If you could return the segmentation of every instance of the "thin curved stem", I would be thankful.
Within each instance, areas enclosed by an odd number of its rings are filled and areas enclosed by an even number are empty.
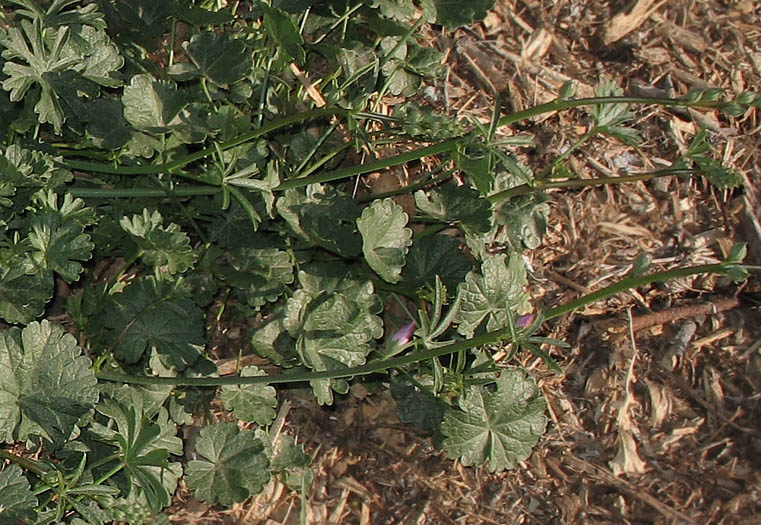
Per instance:
[[[184,197],[206,195],[214,195],[222,190],[218,187],[213,187],[205,186],[203,187],[182,187],[169,190],[141,188],[84,188],[78,187],[68,188],[66,191],[74,197],[85,198],[160,198],[172,196],[179,197]]]
[[[622,103],[655,104],[653,105],[688,107],[719,108],[726,106],[728,102],[703,100],[693,101],[687,99],[657,98],[625,96],[611,96],[607,97],[594,97],[575,99],[559,99],[502,117],[499,121],[499,126],[505,126],[543,114],[582,106]]]
[[[179,170],[184,166],[212,155],[220,149],[225,150],[255,139],[283,127],[307,120],[329,116],[347,116],[368,117],[372,118],[373,114],[359,113],[344,108],[326,107],[291,115],[270,123],[218,146],[211,146],[194,153],[166,163],[140,166],[121,166],[112,164],[67,160],[58,162],[64,167],[86,171],[122,175],[134,175],[157,174],[171,172],[181,176],[197,180],[197,178]],[[613,103],[629,103],[658,104],[666,106],[703,107],[709,108],[722,107],[728,103],[721,101],[713,101],[660,98],[614,96],[612,97],[596,97],[566,100],[560,99],[505,116],[498,121],[498,126],[504,126],[546,113],[583,106]],[[333,181],[405,163],[430,155],[434,155],[452,151],[464,137],[455,137],[409,152],[357,166],[350,167],[316,175],[286,181],[274,189],[277,191],[304,186],[309,184]]]
[[[651,172],[631,175],[612,177],[605,177],[590,179],[577,179],[562,181],[546,181],[540,180],[536,181],[532,184],[524,184],[498,192],[489,196],[488,200],[493,203],[500,202],[517,196],[543,192],[548,189],[555,188],[574,188],[594,186],[609,184],[620,184],[650,180],[666,176],[681,175],[693,175],[699,172],[698,170],[687,168],[670,168]]]
[[[327,182],[348,178],[373,171],[377,171],[416,160],[426,156],[436,155],[452,151],[456,148],[459,139],[449,139],[439,143],[391,157],[315,175],[285,181],[275,188],[274,191],[283,191],[287,189],[302,187],[311,184]]]
[[[288,116],[265,125],[257,129],[241,135],[218,146],[211,146],[199,151],[169,162],[154,165],[132,166],[115,166],[111,164],[66,160],[58,162],[65,167],[85,171],[118,175],[137,175],[158,174],[172,172],[193,162],[214,155],[220,149],[224,151],[263,136],[273,131],[302,121],[332,116],[348,116],[353,110],[331,107],[307,111]]]
[[[103,380],[136,384],[154,384],[180,386],[211,387],[242,384],[268,384],[302,382],[320,379],[343,378],[382,372],[389,369],[450,354],[475,347],[496,343],[510,336],[510,328],[508,327],[435,349],[426,350],[390,359],[377,361],[351,368],[315,372],[301,369],[286,373],[272,376],[187,378],[183,377],[167,378],[147,376],[129,376],[110,372],[96,371],[96,377]],[[723,273],[731,266],[735,266],[756,272],[757,267],[737,264],[718,263],[716,264],[700,265],[657,272],[648,275],[631,277],[549,310],[544,315],[545,320],[556,318],[587,304],[603,299],[632,288],[670,279],[705,273]]]

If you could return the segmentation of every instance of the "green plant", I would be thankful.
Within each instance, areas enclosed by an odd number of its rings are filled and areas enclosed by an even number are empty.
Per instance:
[[[273,383],[300,382],[309,384],[318,403],[327,404],[348,390],[350,378],[387,371],[402,420],[429,430],[453,458],[494,470],[508,468],[527,457],[547,425],[541,393],[524,371],[493,362],[486,346],[498,343],[533,352],[557,366],[542,346],[564,344],[536,335],[543,321],[610,294],[663,279],[708,271],[744,277],[739,249],[724,263],[634,276],[575,302],[532,314],[521,251],[538,246],[547,220],[544,189],[643,180],[660,176],[703,174],[721,188],[739,184],[738,176],[711,159],[706,133],[698,134],[686,155],[662,172],[613,179],[563,180],[563,157],[538,176],[518,161],[516,144],[498,138],[496,128],[551,111],[588,106],[594,123],[584,141],[601,132],[635,145],[638,135],[623,125],[632,118],[631,103],[720,108],[733,116],[761,103],[752,93],[724,102],[717,91],[697,91],[677,100],[623,97],[614,85],[603,86],[597,98],[574,99],[568,88],[553,102],[501,118],[496,109],[491,125],[460,122],[408,102],[389,117],[371,111],[383,92],[411,96],[425,77],[439,75],[440,54],[416,41],[413,31],[428,20],[452,27],[483,17],[493,2],[477,2],[469,12],[458,11],[449,1],[420,2],[422,19],[409,1],[329,2],[307,9],[308,2],[257,2],[246,12],[181,2],[138,1],[96,4],[70,0],[56,0],[43,7],[32,0],[18,0],[0,35],[3,78],[0,100],[3,146],[0,158],[0,317],[11,326],[0,331],[0,434],[2,441],[39,453],[40,460],[2,450],[0,457],[12,462],[0,472],[0,523],[27,520],[48,524],[77,516],[87,522],[153,522],[169,502],[182,475],[199,500],[228,505],[249,498],[275,476],[300,489],[308,482],[308,457],[286,433],[273,438],[263,430],[275,420],[277,399]],[[241,368],[235,376],[219,377],[206,341],[222,315],[261,320],[249,336],[251,349],[287,372],[269,376],[255,367]],[[358,199],[349,194],[352,177],[435,156],[442,167],[400,191]],[[258,430],[243,430],[231,423],[210,423],[199,432],[193,459],[185,463],[178,425],[192,425],[194,414],[210,419],[209,402],[218,389],[225,408]],[[291,63],[325,71],[320,88],[328,106],[309,110]],[[419,216],[411,217],[390,197],[412,191]],[[417,311],[404,320],[390,317],[385,307],[396,301]],[[374,153],[397,146],[405,152],[360,163],[358,152]],[[68,332],[52,317],[62,308],[74,324]],[[457,239],[440,233],[451,226],[461,230]],[[463,175],[465,185],[452,182],[454,171]],[[499,245],[506,253],[491,253],[486,247]],[[426,226],[413,237],[412,222]],[[191,35],[179,42],[183,26]]]

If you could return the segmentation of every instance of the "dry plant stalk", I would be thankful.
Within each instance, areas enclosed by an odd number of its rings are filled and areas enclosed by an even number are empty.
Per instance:
[[[639,456],[633,434],[633,424],[629,411],[633,404],[637,403],[632,390],[632,385],[635,379],[634,368],[638,353],[634,336],[633,323],[630,308],[628,312],[629,317],[630,339],[633,352],[627,371],[624,387],[624,398],[620,406],[617,418],[619,447],[616,457],[609,463],[614,475],[618,476],[622,474],[635,475],[643,475],[647,470],[647,465]]]

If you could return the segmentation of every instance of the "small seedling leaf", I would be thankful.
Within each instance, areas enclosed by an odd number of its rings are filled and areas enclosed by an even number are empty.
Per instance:
[[[242,421],[253,422],[263,426],[269,425],[274,419],[276,415],[275,409],[277,405],[276,392],[274,388],[265,384],[253,384],[249,385],[227,385],[222,387],[221,398],[226,409],[234,411],[235,415]],[[254,366],[242,368],[240,377],[248,377],[266,375],[263,371]]]

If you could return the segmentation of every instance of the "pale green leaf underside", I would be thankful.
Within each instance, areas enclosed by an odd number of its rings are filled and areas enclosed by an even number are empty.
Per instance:
[[[276,415],[277,400],[275,388],[265,384],[255,384],[253,385],[226,385],[222,387],[221,398],[227,410],[232,410],[240,420],[255,423],[262,426],[269,425],[274,419]],[[242,377],[260,376],[266,373],[253,365],[242,369],[240,375]]]
[[[299,272],[299,281],[302,286],[286,303],[284,325],[291,336],[297,339],[296,347],[305,365],[316,371],[321,371],[356,366],[364,363],[366,357],[372,349],[372,340],[380,337],[383,332],[383,323],[378,315],[381,307],[371,282],[361,282],[346,275],[342,266],[311,265]],[[331,388],[344,388],[343,383],[324,379],[311,381],[320,404],[332,404]]]
[[[420,190],[414,194],[416,205],[422,212],[443,222],[459,222],[466,230],[483,233],[488,232],[491,228],[492,205],[486,198],[482,197],[478,191],[466,186],[457,186],[453,184],[446,184],[438,188],[427,192]]]
[[[167,129],[186,104],[185,96],[177,90],[176,86],[170,81],[157,80],[145,73],[132,77],[129,85],[125,86],[122,98],[125,119],[136,128],[159,132]]]
[[[357,225],[363,240],[363,251],[366,260],[372,269],[388,282],[395,283],[401,279],[401,271],[405,263],[405,258],[409,247],[412,243],[412,230],[405,227],[409,218],[402,208],[391,199],[385,199],[380,201],[374,201],[372,205],[364,210],[357,221]]]
[[[467,337],[472,337],[476,330],[494,331],[506,327],[508,323],[508,316],[523,313],[530,309],[529,297],[525,289],[527,284],[525,267],[519,255],[512,255],[508,262],[505,254],[490,255],[484,260],[480,273],[470,272],[458,289],[460,308],[455,321],[459,323],[458,332]]]

